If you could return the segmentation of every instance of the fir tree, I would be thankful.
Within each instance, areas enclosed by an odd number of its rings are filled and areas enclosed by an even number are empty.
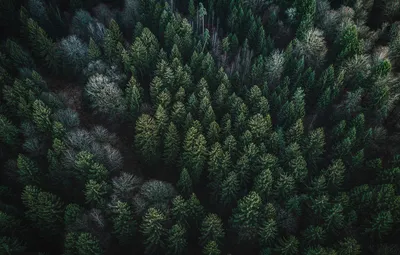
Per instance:
[[[164,248],[165,244],[165,237],[167,233],[164,225],[166,218],[164,214],[158,210],[151,207],[147,212],[143,218],[142,224],[140,226],[140,230],[144,237],[145,251],[146,254],[152,254]]]

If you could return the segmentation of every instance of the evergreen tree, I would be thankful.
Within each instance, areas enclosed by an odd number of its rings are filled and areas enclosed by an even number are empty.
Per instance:
[[[228,206],[233,204],[237,199],[239,191],[240,191],[240,184],[237,175],[234,171],[231,171],[223,181],[221,184],[220,200],[223,205]]]
[[[140,154],[146,161],[148,163],[155,163],[159,157],[159,152],[160,140],[159,135],[157,130],[157,126],[154,118],[146,114],[142,114],[137,120],[135,129],[136,133],[135,138],[135,146]]]
[[[125,95],[127,104],[128,115],[133,119],[137,117],[140,110],[141,105],[142,101],[142,97],[140,91],[140,86],[133,75],[132,76],[125,91]]]
[[[119,201],[117,201],[117,203],[112,207],[113,213],[112,221],[113,223],[113,232],[121,243],[121,244],[125,244],[129,242],[131,240],[135,233],[136,223],[133,219],[133,214],[131,209],[127,203]]]
[[[51,112],[50,108],[45,105],[42,100],[35,100],[33,104],[33,110],[32,115],[34,123],[35,123],[40,131],[45,132],[50,131],[51,125],[50,117],[51,113]]]
[[[192,187],[193,185],[192,180],[186,168],[183,168],[180,174],[179,181],[178,179],[177,186],[179,190],[180,190],[183,195],[188,195],[192,193]]]
[[[108,192],[108,184],[104,182],[100,182],[100,183],[93,180],[90,180],[86,183],[85,188],[85,198],[87,203],[92,205],[95,206],[101,207],[105,206],[106,201],[105,197]]]
[[[238,235],[240,240],[254,240],[256,234],[259,227],[260,222],[262,214],[262,202],[260,196],[254,192],[250,192],[248,195],[238,201],[238,206],[234,211],[232,215],[231,222],[232,227]]]
[[[99,59],[100,58],[102,53],[100,49],[97,45],[95,41],[94,41],[91,37],[89,41],[88,52],[88,56],[90,61],[94,61]]]
[[[273,179],[271,171],[267,168],[259,173],[255,178],[254,181],[253,190],[259,194],[263,199],[267,198],[270,194],[272,190],[273,184]]]
[[[8,145],[13,145],[17,142],[18,128],[12,124],[12,122],[3,115],[0,115],[0,141]]]
[[[210,241],[214,241],[218,244],[222,244],[223,239],[225,234],[224,232],[222,220],[215,214],[208,214],[204,219],[201,226],[201,230],[200,243],[204,245],[210,242]]]
[[[153,208],[150,208],[145,215],[142,222],[140,226],[140,230],[144,237],[145,251],[146,254],[151,254],[155,253],[161,249],[163,249],[165,245],[165,236],[167,233],[164,225],[166,218],[164,214],[158,210]]]
[[[184,142],[183,146],[182,163],[184,167],[188,169],[189,173],[194,184],[198,182],[201,176],[206,160],[206,141],[204,136],[194,127],[191,127],[187,132]]]
[[[89,233],[80,233],[77,238],[76,243],[77,254],[80,255],[86,254],[91,255],[99,255],[104,254],[99,241],[96,237]]]
[[[298,254],[299,248],[299,242],[296,238],[295,236],[290,236],[287,238],[283,238],[278,241],[278,244],[276,250],[281,253],[279,254],[287,255]]]
[[[63,204],[59,198],[53,194],[46,192],[41,190],[35,186],[27,185],[24,189],[21,196],[22,201],[27,210],[25,213],[27,217],[37,229],[41,230],[41,234],[48,237],[60,234],[60,230],[62,229],[63,217],[62,219],[63,209]]]
[[[172,254],[176,255],[183,254],[187,246],[186,234],[186,230],[183,226],[179,224],[176,224],[172,226],[168,233],[167,248],[168,246],[168,254]]]
[[[205,255],[220,255],[221,253],[220,249],[218,247],[217,243],[214,241],[209,241],[211,242],[207,243],[203,249],[203,252],[201,252]]]
[[[116,63],[119,59],[119,57],[121,53],[120,49],[118,46],[118,44],[123,42],[123,39],[122,34],[118,25],[116,21],[112,19],[109,24],[109,28],[106,31],[104,37],[104,49],[105,57],[112,63]]]

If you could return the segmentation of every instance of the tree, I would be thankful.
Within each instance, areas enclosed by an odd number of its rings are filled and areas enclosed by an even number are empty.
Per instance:
[[[270,194],[272,190],[273,180],[272,174],[269,168],[267,168],[260,172],[254,179],[254,181],[253,190],[259,194],[263,199],[267,198]]]
[[[361,248],[357,241],[353,238],[349,237],[346,237],[343,241],[339,242],[339,246],[337,250],[338,250],[338,255],[357,255],[361,254]]]
[[[369,234],[372,237],[377,237],[380,239],[386,235],[391,231],[393,226],[393,222],[392,213],[389,211],[382,211],[377,214],[373,216],[369,222],[369,226],[366,228],[365,232]]]
[[[325,58],[327,51],[326,43],[323,36],[323,32],[320,30],[315,28],[311,28],[310,30],[305,31],[305,32],[300,40],[295,39],[295,43],[294,52],[300,56],[304,56],[305,63],[310,66],[315,68],[319,68],[324,64]]]
[[[205,255],[220,255],[221,253],[220,249],[218,248],[218,244],[214,241],[209,241],[211,242],[207,243],[203,249],[203,252],[201,252]]]
[[[326,237],[326,231],[320,226],[311,225],[307,227],[304,232],[303,235],[306,241],[309,245],[314,244],[319,244],[323,243]]]
[[[99,241],[96,237],[89,233],[80,233],[77,237],[76,243],[75,243],[78,255],[84,255],[82,254],[93,255],[99,255],[104,254]]]
[[[85,198],[87,203],[92,205],[101,207],[105,206],[106,201],[105,197],[108,192],[108,184],[104,181],[99,183],[93,180],[90,180],[86,183],[85,188]]]
[[[338,61],[342,61],[347,58],[350,58],[362,52],[362,45],[358,38],[357,26],[353,25],[350,24],[345,27],[337,37],[335,41],[335,47],[338,53],[338,58],[337,56]]]
[[[68,229],[75,225],[78,218],[82,216],[83,212],[83,208],[76,204],[68,204],[65,209],[64,216],[64,224],[66,227]]]
[[[265,221],[264,221],[259,229],[259,240],[260,244],[270,246],[268,245],[272,245],[277,236],[278,230],[276,222],[274,219],[269,219]]]
[[[190,209],[189,202],[184,199],[181,195],[177,195],[172,201],[172,208],[171,210],[173,219],[178,223],[176,224],[180,224],[184,226],[189,227],[190,211]]]
[[[59,53],[57,48],[53,41],[49,37],[45,31],[33,20],[30,17],[27,22],[28,39],[33,49],[34,54],[44,62],[48,68],[50,68],[53,72],[57,72],[59,65]]]
[[[220,199],[221,203],[225,205],[225,206],[229,206],[237,200],[238,194],[240,190],[240,185],[237,174],[233,171],[231,171],[224,180],[223,180],[221,184]]]
[[[88,55],[89,61],[94,61],[98,60],[101,56],[102,53],[100,49],[97,45],[95,41],[91,38],[90,38],[89,42],[88,51]]]
[[[24,185],[36,185],[40,184],[41,175],[39,169],[33,160],[21,154],[19,154],[17,160],[17,164],[19,177],[19,181]]]
[[[165,237],[167,233],[164,225],[166,218],[164,214],[158,210],[153,208],[149,208],[149,209],[143,218],[143,220],[140,226],[140,230],[144,237],[145,251],[146,254],[151,254],[155,253],[161,249],[163,249],[165,245]]]
[[[206,140],[204,136],[194,127],[192,127],[187,131],[183,146],[182,163],[184,167],[188,169],[188,170],[194,185],[199,182],[204,166],[206,162]]]
[[[122,34],[116,21],[112,19],[109,24],[109,28],[106,31],[104,37],[104,50],[105,56],[111,63],[115,63],[118,61],[121,51],[120,53],[120,49],[118,46],[119,43],[123,43],[123,39]]]
[[[159,51],[159,45],[157,39],[148,28],[144,28],[140,36],[135,38],[135,40],[132,45],[130,53],[131,58],[131,62],[134,66],[136,70],[138,70],[141,74],[148,73],[152,70],[156,63],[157,56]]]
[[[81,73],[83,69],[87,66],[88,60],[88,48],[75,34],[63,39],[60,43],[60,51],[63,61],[64,68],[66,73],[70,73],[75,75]]]
[[[85,87],[85,93],[89,100],[91,108],[93,109],[96,114],[104,115],[111,121],[117,120],[125,115],[127,105],[124,97],[123,96],[123,92],[116,83],[112,81],[109,77],[102,74],[95,74],[89,78],[89,80]]]
[[[160,140],[159,135],[157,130],[157,126],[154,118],[146,114],[142,114],[138,119],[136,123],[135,132],[136,133],[135,138],[135,146],[141,156],[145,159],[147,163],[155,163],[158,159],[160,157],[159,152]]]
[[[0,247],[0,253],[3,254],[8,254],[23,253],[26,249],[26,248],[25,244],[18,239],[16,238],[5,236],[0,236],[0,243],[2,244]]]
[[[172,226],[168,233],[167,248],[168,246],[168,254],[179,255],[179,254],[183,254],[187,246],[186,233],[186,228],[179,224],[176,224]]]
[[[340,187],[344,181],[345,167],[341,159],[337,159],[339,160],[333,160],[331,164],[327,169],[323,171],[324,177],[325,175],[329,183],[333,184],[335,186]]]
[[[35,186],[27,185],[24,189],[21,196],[22,201],[27,210],[25,213],[27,217],[37,229],[41,230],[41,234],[48,237],[60,234],[60,230],[62,229],[63,218],[62,217],[64,211],[63,208],[63,204],[60,199],[60,198],[53,194],[43,191]]]
[[[40,99],[34,101],[33,106],[33,110],[32,115],[34,123],[35,123],[40,131],[45,132],[50,131],[51,127],[50,114],[51,116],[51,109],[45,105]]]
[[[237,208],[235,208],[231,219],[231,223],[232,227],[238,235],[240,240],[250,240],[248,241],[254,240],[257,234],[257,230],[259,226],[262,214],[262,201],[260,197],[257,193],[252,191],[246,196],[239,200]]]
[[[140,86],[133,75],[132,75],[125,91],[125,95],[127,106],[128,116],[134,120],[138,116],[140,109],[142,101],[142,97],[140,91]]]
[[[248,123],[249,129],[252,134],[255,141],[259,141],[259,143],[263,142],[267,139],[270,134],[272,130],[272,124],[271,117],[268,115],[264,117],[260,114],[255,114],[257,115],[252,116],[249,121]]]
[[[179,181],[178,179],[177,186],[179,190],[180,190],[183,195],[187,196],[192,193],[192,181],[190,176],[186,168],[183,168],[180,174]]]
[[[125,202],[117,201],[115,205],[112,207],[113,215],[112,219],[113,225],[113,232],[119,240],[121,244],[126,244],[130,242],[135,233],[136,226],[136,222],[133,218],[133,213],[129,205]]]
[[[201,226],[200,233],[201,231],[200,242],[203,246],[211,241],[215,241],[218,244],[222,244],[223,239],[225,235],[222,220],[215,214],[208,214],[204,219]]]
[[[279,254],[287,255],[291,255],[298,254],[299,248],[299,242],[296,238],[295,236],[290,236],[287,238],[283,238],[278,241],[278,244],[276,250],[281,253]]]
[[[170,122],[170,123],[167,130],[166,131],[164,142],[164,158],[166,163],[171,165],[176,162],[179,155],[180,147],[181,146],[180,137],[177,129],[173,122]]]
[[[0,114],[0,141],[8,145],[14,145],[17,141],[18,131],[19,131],[17,127],[14,125],[12,123],[6,116]]]

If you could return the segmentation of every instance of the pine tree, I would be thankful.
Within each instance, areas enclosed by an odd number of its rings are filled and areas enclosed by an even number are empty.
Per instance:
[[[232,227],[238,235],[240,240],[253,240],[256,236],[259,226],[262,214],[262,202],[260,196],[254,192],[250,192],[249,194],[238,201],[238,206],[234,211],[231,219],[231,223]]]
[[[33,110],[32,115],[34,123],[36,124],[40,131],[45,132],[50,131],[51,129],[51,120],[50,122],[51,109],[44,104],[43,101],[39,100],[35,100],[33,104]]]
[[[259,230],[259,240],[262,245],[268,245],[266,246],[272,245],[277,236],[278,231],[278,227],[275,220],[273,219],[269,219],[262,224]]]
[[[19,154],[17,160],[17,164],[19,177],[19,181],[24,185],[36,185],[40,184],[41,175],[39,169],[33,160],[21,154]]]
[[[167,130],[166,131],[164,142],[164,158],[166,163],[171,165],[176,162],[179,155],[180,147],[180,139],[178,131],[176,127],[173,122],[170,122],[170,123]]]
[[[283,238],[278,241],[278,244],[276,250],[281,253],[279,254],[287,255],[291,255],[298,254],[299,250],[299,242],[296,238],[295,236],[290,236],[287,238]]]
[[[268,115],[264,117],[260,114],[256,114],[250,118],[248,123],[249,129],[252,135],[253,135],[254,141],[263,142],[267,139],[272,130],[272,124],[271,117]]]
[[[140,91],[140,86],[133,75],[132,75],[125,91],[125,95],[127,104],[127,108],[129,117],[133,119],[137,118],[138,114],[139,113],[142,101],[142,97]]]
[[[203,246],[211,241],[215,241],[218,244],[222,244],[223,239],[225,235],[222,220],[215,214],[208,214],[204,219],[202,223],[200,233],[201,231],[200,242]]]
[[[101,207],[105,206],[106,201],[105,196],[107,195],[108,191],[108,184],[104,182],[99,183],[93,180],[89,180],[86,184],[84,194],[85,192],[85,198],[87,203],[92,205],[95,206]]]
[[[154,118],[146,114],[142,114],[137,120],[135,129],[136,133],[135,140],[135,146],[140,154],[146,161],[148,163],[155,163],[158,159],[160,155],[159,154],[160,139],[157,130],[157,126]]]
[[[331,164],[327,169],[323,171],[323,173],[326,177],[329,183],[333,184],[335,186],[340,187],[344,181],[345,167],[342,161],[343,160],[337,159],[339,160],[333,160]]]
[[[77,222],[78,218],[82,216],[83,212],[83,208],[76,204],[68,204],[65,209],[64,218],[64,225],[68,228],[72,227]]]
[[[267,198],[270,194],[272,190],[273,180],[272,174],[270,170],[270,169],[267,168],[259,173],[255,178],[254,181],[253,190],[259,194],[263,199]]]
[[[179,181],[178,179],[177,186],[178,188],[183,195],[187,196],[192,193],[192,189],[193,183],[192,185],[192,180],[186,168],[183,168],[180,174]]]
[[[206,162],[206,141],[204,136],[194,127],[193,127],[188,130],[184,141],[182,159],[182,163],[184,167],[188,169],[189,173],[194,184],[198,183],[202,173],[204,166]]]
[[[94,61],[98,60],[101,56],[101,54],[102,54],[100,49],[92,38],[90,38],[89,43],[88,52],[88,56],[90,61]]]
[[[362,52],[362,46],[358,38],[357,26],[349,24],[343,30],[337,37],[335,42],[335,46],[338,53],[338,59],[339,61],[343,61],[344,59],[353,57],[354,55],[359,54]]]
[[[320,226],[311,225],[307,227],[304,232],[303,235],[306,241],[309,245],[314,244],[318,244],[323,243],[326,237],[326,231]]]
[[[361,254],[361,248],[357,241],[354,238],[348,237],[343,240],[344,241],[339,242],[339,246],[337,250],[338,250],[338,255],[357,255]]]
[[[204,217],[204,208],[195,194],[196,193],[192,193],[192,194],[188,200],[187,202],[188,204],[189,210],[189,214],[192,222],[193,222],[196,224],[198,224],[200,220]]]
[[[135,38],[135,40],[131,47],[131,51],[130,54],[131,58],[131,62],[134,66],[136,70],[138,70],[142,74],[147,73],[154,67],[157,62],[156,60],[159,52],[159,45],[157,39],[154,35],[148,28],[144,28],[140,36]]]
[[[158,135],[160,136],[166,132],[167,126],[169,122],[169,117],[165,108],[160,104],[158,106],[154,116],[156,123]]]
[[[153,208],[150,208],[145,215],[142,222],[140,226],[140,230],[144,237],[145,251],[146,254],[151,254],[155,253],[161,249],[163,249],[165,245],[165,236],[167,233],[163,223],[167,220],[164,214],[158,210]]]
[[[186,230],[183,226],[179,224],[176,224],[172,226],[168,233],[167,248],[168,246],[168,254],[178,255],[183,254],[186,249],[187,245],[186,234]]]
[[[27,185],[24,189],[21,196],[22,201],[27,210],[25,213],[27,217],[37,229],[41,230],[41,234],[47,237],[60,234],[60,230],[62,229],[63,217],[62,219],[63,211],[63,204],[59,198],[53,194],[45,192],[41,190],[35,186]]]
[[[365,232],[369,234],[371,237],[375,237],[382,238],[386,235],[391,231],[393,226],[393,222],[392,213],[389,211],[382,211],[377,214],[373,216],[369,223],[369,225],[366,229]]]
[[[120,48],[118,47],[118,43],[122,43],[123,39],[122,34],[118,25],[116,21],[112,19],[109,24],[109,28],[106,31],[104,37],[104,50],[105,56],[111,63],[115,63],[120,60],[119,59],[120,53],[121,55]]]
[[[119,201],[112,207],[113,215],[112,219],[113,225],[113,232],[119,240],[121,244],[126,244],[130,242],[135,234],[136,224],[135,220],[133,218],[133,213],[129,205],[124,202]]]
[[[12,122],[5,117],[6,116],[0,114],[0,141],[8,145],[14,145],[17,141],[18,132],[18,128],[12,124]]]
[[[77,237],[77,239],[75,245],[77,250],[77,254],[80,255],[86,254],[89,255],[99,255],[104,254],[99,241],[96,237],[89,233],[80,233]]]
[[[185,200],[182,196],[178,195],[172,201],[172,208],[171,210],[173,219],[178,223],[176,224],[180,224],[184,226],[189,226],[190,212],[190,207],[188,201]]]
[[[221,253],[220,249],[218,248],[218,244],[214,241],[209,241],[211,242],[207,243],[203,249],[203,252],[201,252],[205,255],[220,255]]]

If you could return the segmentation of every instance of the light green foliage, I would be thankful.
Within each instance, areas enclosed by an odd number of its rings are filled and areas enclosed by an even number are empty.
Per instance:
[[[91,38],[90,39],[88,49],[88,56],[90,61],[94,61],[99,59],[100,58],[102,53],[101,52],[100,48],[97,45],[95,41]]]
[[[135,146],[141,156],[145,159],[147,163],[155,163],[160,156],[159,148],[160,146],[160,139],[157,130],[157,126],[154,118],[146,114],[142,114],[138,119],[136,123],[135,132],[136,133],[135,138]]]
[[[255,140],[256,141],[261,142],[265,141],[268,137],[272,130],[272,126],[271,117],[268,115],[264,117],[260,114],[256,114],[250,118],[248,123],[249,129]]]
[[[140,226],[140,230],[143,235],[144,239],[145,251],[146,254],[151,254],[155,253],[161,249],[165,247],[165,239],[167,232],[164,226],[166,219],[165,215],[157,209],[150,208],[145,215],[142,222]]]
[[[37,126],[40,131],[45,132],[50,131],[51,129],[51,120],[50,122],[51,109],[44,104],[43,101],[39,100],[35,100],[33,104],[33,108],[32,117],[34,122]]]
[[[189,221],[192,215],[190,215],[190,209],[191,209],[188,201],[183,198],[182,196],[178,195],[172,201],[172,208],[171,210],[173,219],[179,224],[181,224],[185,226],[189,226]]]
[[[57,235],[62,228],[63,218],[62,220],[63,212],[63,204],[59,198],[53,194],[43,191],[35,186],[27,185],[24,189],[21,196],[22,201],[27,210],[25,213],[27,218],[31,221],[34,226],[40,230],[42,234],[46,236]]]
[[[337,159],[339,160],[333,160],[331,164],[327,169],[323,171],[324,177],[325,175],[328,181],[328,182],[338,187],[340,187],[344,181],[345,167],[342,161],[343,160]]]
[[[200,233],[201,231],[200,242],[200,243],[204,245],[210,242],[210,241],[214,241],[218,244],[222,244],[223,239],[225,234],[224,231],[222,220],[215,214],[208,214],[204,219],[202,223]]]
[[[273,186],[273,179],[271,171],[267,168],[259,173],[254,179],[254,183],[253,188],[261,197],[265,199],[266,198],[269,196]]]
[[[168,246],[168,254],[178,255],[183,254],[187,246],[186,233],[186,228],[179,224],[176,224],[172,226],[168,233],[167,248]]]
[[[121,243],[122,244],[129,243],[127,242],[131,241],[135,233],[136,223],[134,219],[133,218],[133,213],[130,207],[127,203],[119,201],[117,201],[117,203],[112,207],[113,215],[112,219],[113,225],[113,232]]]
[[[106,202],[105,198],[108,192],[108,184],[103,181],[104,182],[97,182],[93,180],[90,180],[86,183],[85,188],[85,192],[84,190],[86,202],[94,206],[98,206],[100,207],[104,206]]]
[[[255,192],[250,192],[248,195],[238,201],[238,206],[234,211],[231,220],[231,225],[232,227],[238,235],[240,240],[252,240],[257,233],[262,215],[262,202],[260,196]]]
[[[144,28],[140,36],[135,38],[135,40],[132,44],[130,54],[131,58],[131,62],[138,71],[142,73],[150,71],[152,67],[154,67],[156,63],[156,59],[158,54],[159,49],[159,45],[157,39],[148,28]]]
[[[206,160],[207,153],[206,148],[206,140],[199,130],[193,127],[187,131],[183,146],[182,163],[185,168],[187,168],[192,180],[194,184],[198,182],[201,176]]]
[[[340,33],[336,39],[335,44],[335,46],[339,54],[338,57],[338,61],[342,61],[347,58],[350,58],[362,52],[362,46],[358,38],[357,26],[353,25],[347,25],[347,27]]]
[[[276,239],[278,231],[278,227],[275,220],[273,219],[269,219],[262,224],[259,230],[259,242],[264,245],[269,245],[273,244],[275,239]]]
[[[209,241],[211,242],[207,243],[203,249],[203,250],[202,254],[207,255],[221,255],[221,252],[219,248],[218,249],[218,244],[214,241]]]

